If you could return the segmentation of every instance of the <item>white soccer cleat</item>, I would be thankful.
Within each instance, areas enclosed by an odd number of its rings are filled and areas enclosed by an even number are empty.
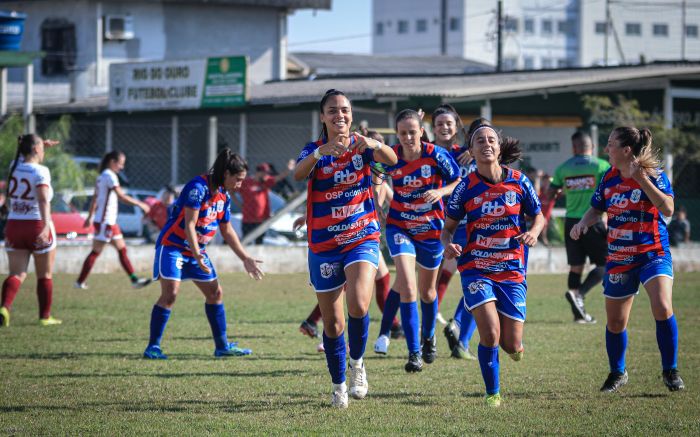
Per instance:
[[[368,383],[365,368],[363,361],[354,364],[351,363],[349,367],[351,372],[349,394],[355,399],[362,399],[366,397],[368,390]]]
[[[344,409],[348,407],[348,394],[345,383],[339,384],[333,384],[333,389],[331,401],[331,406],[335,408]]]
[[[84,289],[82,290],[88,289],[88,287],[85,283],[75,282],[73,286],[73,288],[78,289]]]
[[[319,353],[324,353],[325,351],[325,347],[323,342],[321,342],[317,345],[316,350]]]
[[[440,323],[440,324],[444,326],[448,324],[448,323],[444,318],[440,312],[438,312],[436,316],[436,321]]]
[[[386,355],[388,352],[388,348],[390,343],[390,339],[388,336],[384,335],[380,335],[375,342],[374,347],[374,352],[378,354]]]

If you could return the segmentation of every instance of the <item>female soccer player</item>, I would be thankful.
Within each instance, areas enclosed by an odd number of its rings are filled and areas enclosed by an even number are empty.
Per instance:
[[[37,295],[39,303],[39,325],[44,326],[61,324],[60,320],[54,318],[50,315],[53,289],[52,272],[55,257],[56,237],[50,213],[50,204],[53,194],[49,169],[41,164],[45,154],[45,148],[59,143],[52,140],[45,140],[33,134],[19,136],[17,151],[8,176],[8,200],[10,205],[5,232],[5,243],[9,264],[9,274],[2,286],[2,300],[0,310],[0,327],[8,327],[10,322],[10,309],[22,283],[26,278],[30,255],[34,256],[35,268],[37,279]]]
[[[236,343],[228,343],[226,317],[223,301],[223,291],[218,282],[216,273],[205,249],[206,244],[216,235],[217,226],[221,231],[224,241],[243,262],[246,271],[250,277],[259,280],[264,274],[258,265],[262,261],[251,258],[244,249],[230,223],[230,195],[240,188],[247,172],[247,162],[226,147],[220,153],[208,173],[196,177],[187,183],[182,190],[168,222],[161,232],[156,243],[153,278],[161,282],[161,295],[152,310],[149,343],[144,353],[144,359],[167,359],[161,348],[160,343],[182,280],[192,280],[205,296],[205,312],[211,327],[215,345],[214,357],[226,357],[248,355],[252,353],[250,349],[239,348]]]
[[[117,174],[124,169],[126,158],[123,152],[116,150],[104,155],[99,168],[100,174],[97,179],[94,193],[87,218],[84,226],[89,227],[94,224],[94,236],[92,250],[86,258],[74,287],[81,289],[87,289],[86,280],[96,260],[102,252],[106,244],[110,244],[118,251],[120,263],[130,278],[133,288],[142,288],[151,283],[150,279],[137,277],[129,259],[121,231],[117,223],[118,207],[118,201],[137,206],[146,214],[150,211],[150,207],[145,203],[126,194],[121,188]]]
[[[471,156],[467,147],[460,146],[457,141],[458,129],[464,132],[463,124],[455,109],[450,104],[442,104],[432,113],[432,121],[435,144],[447,149],[459,165],[461,179],[466,178],[468,174],[476,170],[476,162]],[[454,316],[447,324],[444,331],[453,358],[475,360],[476,356],[468,348],[469,342],[476,328],[476,324],[472,315],[464,306],[464,299],[460,297]],[[446,292],[451,278],[457,269],[457,259],[443,260],[437,284],[438,308],[439,308]],[[454,242],[464,247],[466,246],[466,220],[462,220],[457,228],[454,238]],[[465,142],[475,128],[484,123],[485,119],[480,118],[473,121],[470,126],[469,131],[465,133]],[[440,312],[438,313],[438,322],[441,318]]]
[[[639,130],[633,127],[617,127],[610,134],[606,148],[612,167],[604,174],[591,200],[591,207],[569,233],[575,241],[598,221],[603,212],[608,212],[608,253],[604,283],[607,316],[606,343],[610,372],[601,389],[604,393],[616,391],[628,382],[625,356],[627,345],[627,325],[634,297],[637,293],[640,282],[644,285],[651,302],[652,313],[656,321],[656,337],[661,356],[663,382],[671,392],[686,388],[677,370],[678,340],[678,329],[672,306],[673,269],[666,226],[664,218],[672,216],[674,210],[673,191],[669,179],[659,168],[659,163],[652,148],[652,134],[647,128]]]
[[[478,358],[487,393],[486,401],[489,406],[501,406],[499,379],[499,344],[516,361],[520,360],[524,351],[522,343],[523,329],[526,313],[526,275],[528,246],[534,246],[544,225],[539,200],[529,180],[519,171],[511,169],[503,165],[515,161],[520,154],[517,141],[509,138],[504,140],[488,123],[475,128],[469,140],[469,149],[477,164],[477,171],[472,173],[456,187],[448,203],[445,227],[441,236],[446,258],[460,257],[458,261],[465,303],[474,316],[480,336]],[[455,231],[460,221],[467,217],[467,244],[463,247],[453,241]],[[534,217],[532,229],[526,230],[524,214]]]
[[[459,170],[456,163],[447,151],[430,143],[421,141],[424,131],[421,125],[421,115],[417,112],[406,108],[396,116],[396,128],[399,141],[393,148],[399,158],[397,164],[386,169],[391,176],[394,190],[386,225],[387,242],[396,266],[396,277],[392,289],[400,295],[401,320],[408,348],[408,361],[404,368],[408,372],[420,372],[424,362],[431,363],[436,359],[436,339],[434,333],[438,305],[435,286],[438,272],[442,259],[443,249],[439,239],[444,219],[442,197],[450,194],[459,181]],[[389,343],[389,337],[381,333],[375,344],[375,353],[386,353]],[[419,336],[417,300],[418,292],[421,300],[422,320],[421,328],[422,342]],[[390,307],[386,305],[383,317],[393,317]],[[418,264],[418,279],[416,280],[416,264]]]
[[[310,276],[320,306],[324,327],[323,338],[327,362],[333,383],[332,406],[345,409],[348,404],[348,389],[345,382],[346,352],[344,333],[345,326],[342,293],[345,284],[348,309],[349,365],[351,372],[349,393],[353,398],[362,399],[367,395],[368,387],[363,357],[367,339],[369,323],[368,309],[379,256],[379,226],[371,189],[371,164],[375,162],[391,165],[396,164],[396,156],[392,149],[379,142],[357,134],[351,134],[352,110],[350,100],[340,91],[333,89],[326,92],[320,103],[320,120],[324,126],[321,140],[306,145],[297,160],[294,177],[298,181],[308,178],[307,221],[309,248],[308,257]]]

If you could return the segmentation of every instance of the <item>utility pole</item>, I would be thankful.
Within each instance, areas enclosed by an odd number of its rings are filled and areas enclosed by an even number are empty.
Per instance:
[[[681,59],[686,61],[686,4],[686,0],[682,0],[682,11],[681,42]]]
[[[604,53],[604,64],[607,68],[609,59],[608,53],[609,54],[608,42],[611,24],[610,11],[610,0],[606,0],[605,7],[605,15],[606,13],[605,26]]]
[[[502,49],[503,41],[502,43],[503,35],[503,4],[502,0],[499,0],[497,4],[497,66],[496,71],[501,73],[502,69],[502,62],[503,60]]]
[[[448,23],[447,4],[447,0],[441,0],[441,21],[440,19],[441,26],[440,54],[446,57],[447,53],[447,29]]]

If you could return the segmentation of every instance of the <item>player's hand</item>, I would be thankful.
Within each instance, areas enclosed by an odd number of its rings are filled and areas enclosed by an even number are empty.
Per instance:
[[[580,222],[577,222],[572,228],[570,232],[570,237],[574,240],[578,240],[582,235],[586,234],[588,230],[588,226],[586,226]]]
[[[419,116],[421,121],[423,121],[425,114],[421,107],[415,112],[417,112]]]
[[[461,166],[466,166],[470,161],[472,157],[468,150],[464,150],[464,152],[460,153],[457,158],[458,164]]]
[[[301,227],[305,225],[306,221],[306,216],[304,215],[299,217],[293,222],[293,230],[296,231],[300,229]]]
[[[91,228],[93,224],[92,219],[91,217],[87,217],[84,222],[83,225],[84,228]]]
[[[287,163],[287,170],[291,172],[292,171],[294,170],[296,166],[296,162],[294,159],[290,159]]]
[[[444,254],[444,258],[448,260],[455,258],[461,255],[462,251],[462,249],[461,245],[454,243],[452,243],[445,247]]]
[[[45,247],[51,240],[51,230],[50,226],[45,226],[42,230],[38,235],[36,241],[36,242],[39,247]]]
[[[249,276],[253,279],[258,280],[262,279],[264,273],[258,264],[262,264],[262,260],[253,259],[252,257],[248,257],[243,260],[244,267]]]
[[[536,246],[537,242],[537,238],[529,231],[528,231],[514,237],[516,239],[515,240],[530,247]]]
[[[428,202],[428,203],[433,204],[439,201],[442,197],[440,193],[436,190],[427,190],[423,195],[423,199]]]
[[[323,145],[319,147],[321,154],[327,156],[332,156],[337,157],[342,155],[347,151],[347,147],[342,143],[350,138],[349,136],[344,134],[338,134],[334,139]]]
[[[204,273],[209,274],[211,273],[211,269],[207,263],[206,264],[206,259],[203,253],[199,253],[199,254],[194,255],[194,257],[197,261],[198,264]]]
[[[44,139],[43,144],[46,147],[52,147],[56,145],[60,144],[60,142],[56,140],[48,139]]]
[[[647,178],[649,174],[648,170],[640,165],[638,159],[635,159],[629,163],[629,171],[632,178],[639,183],[643,183],[643,180]]]
[[[143,211],[144,215],[147,215],[150,211],[151,209],[149,205],[145,203],[141,202],[138,206]]]
[[[382,143],[378,141],[356,133],[354,134],[355,140],[351,147],[356,150],[360,153],[363,153],[367,149],[376,150],[381,147]]]

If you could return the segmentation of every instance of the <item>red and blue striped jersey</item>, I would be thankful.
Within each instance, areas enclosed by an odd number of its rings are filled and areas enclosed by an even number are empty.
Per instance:
[[[476,162],[474,158],[471,158],[469,162],[465,165],[461,165],[458,160],[459,156],[467,149],[459,144],[453,144],[450,150],[450,154],[458,165],[460,172],[460,178],[465,179],[467,175],[475,171],[476,171]]]
[[[189,252],[189,244],[187,240],[184,227],[185,221],[185,208],[191,208],[199,211],[195,227],[198,243],[202,252],[206,245],[215,235],[220,223],[230,222],[230,195],[220,187],[213,196],[208,186],[209,175],[200,175],[188,182],[182,190],[180,195],[174,204],[168,221],[162,230],[156,243],[158,245],[179,247],[187,256]]]
[[[361,153],[352,148],[339,157],[323,156],[316,164],[308,178],[307,211],[307,232],[309,248],[313,253],[333,255],[346,252],[364,242],[372,240],[378,241],[380,236],[379,225],[373,199],[370,167],[373,162],[373,150],[367,149]],[[324,144],[323,140],[309,143],[304,147],[297,160],[299,162],[314,152],[315,149]],[[356,141],[351,136],[351,145]]]
[[[608,246],[607,269],[608,273],[620,273],[625,272],[653,258],[670,255],[668,235],[664,217],[652,203],[636,181],[632,178],[624,179],[617,168],[612,167],[602,177],[591,200],[591,207],[608,213],[608,232],[607,236]],[[666,195],[674,195],[669,179],[661,171],[658,177],[650,179],[655,186]]]
[[[401,144],[392,146],[398,157],[397,165],[385,167],[391,176],[394,192],[387,218],[387,226],[392,225],[400,228],[419,241],[434,239],[439,239],[441,231],[444,225],[444,208],[442,200],[432,204],[425,201],[423,196],[427,191],[441,188],[446,184],[452,183],[459,178],[459,168],[454,160],[446,150],[431,143],[423,143],[421,157],[410,162],[402,160],[400,152],[402,148]]]
[[[466,216],[467,244],[458,260],[458,268],[460,272],[482,276],[498,281],[524,282],[527,269],[527,246],[521,244],[514,237],[526,231],[525,215],[534,216],[540,213],[541,205],[534,188],[528,178],[521,172],[507,167],[503,167],[507,174],[502,182],[495,184],[488,183],[476,172],[471,173],[457,185],[448,202],[446,215],[456,221],[461,221]]]

